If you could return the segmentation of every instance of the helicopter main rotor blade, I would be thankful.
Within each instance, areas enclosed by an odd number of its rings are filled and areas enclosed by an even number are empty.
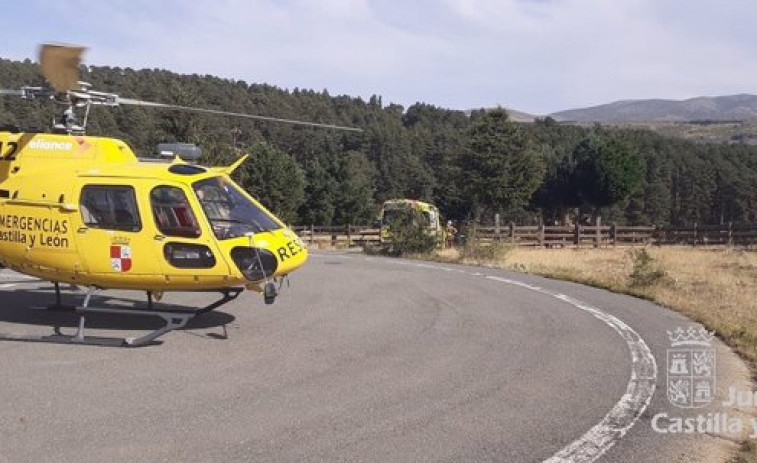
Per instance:
[[[26,93],[22,90],[6,89],[0,89],[0,95],[19,96],[23,97]]]
[[[81,56],[87,48],[67,45],[47,44],[43,44],[40,49],[40,68],[43,75],[51,84],[56,91],[61,93],[78,88],[78,83],[79,67],[81,63]]]
[[[117,97],[116,104],[120,104],[159,108],[179,110],[202,113],[229,116],[246,118],[258,120],[287,123],[291,124],[350,131],[362,132],[362,129],[329,124],[318,123],[265,116],[264,116],[202,108],[190,107],[139,100],[126,98]]]

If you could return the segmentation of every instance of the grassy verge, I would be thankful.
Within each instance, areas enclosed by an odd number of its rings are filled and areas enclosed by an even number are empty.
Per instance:
[[[710,249],[683,247],[576,249],[572,248],[556,249],[527,248],[502,245],[436,251],[430,259],[444,262],[469,264],[508,269],[586,284],[647,299],[677,311],[715,331],[719,337],[746,361],[752,373],[753,379],[757,379],[757,252],[727,248]],[[742,442],[741,449],[732,461],[757,463],[757,448],[752,440]]]

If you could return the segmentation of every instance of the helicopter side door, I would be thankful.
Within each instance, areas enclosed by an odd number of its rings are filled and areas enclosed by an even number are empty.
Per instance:
[[[214,235],[203,218],[199,204],[186,185],[164,183],[152,187],[149,192],[149,201],[153,223],[156,229],[154,244],[161,261],[166,279],[172,284],[192,289],[209,289],[229,286],[230,268],[223,254],[221,253]]]
[[[107,287],[132,287],[140,284],[148,287],[161,279],[162,268],[157,262],[150,225],[144,219],[150,205],[139,199],[140,181],[101,178],[93,179],[85,178],[79,188],[79,223],[76,232],[77,246],[82,256],[85,271],[93,283]]]

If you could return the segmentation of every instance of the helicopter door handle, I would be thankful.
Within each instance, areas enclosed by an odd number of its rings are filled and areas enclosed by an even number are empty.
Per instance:
[[[83,226],[77,229],[77,233],[82,234],[87,232],[89,228],[90,227]]]
[[[160,241],[164,240],[167,237],[164,235],[160,234],[156,234],[154,237],[155,240]]]

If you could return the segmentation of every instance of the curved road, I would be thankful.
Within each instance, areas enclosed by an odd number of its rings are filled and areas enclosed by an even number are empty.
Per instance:
[[[0,341],[0,431],[0,461],[413,461],[620,461],[723,461],[735,447],[732,436],[658,433],[650,426],[654,415],[688,416],[719,411],[730,386],[746,389],[746,370],[731,352],[716,342],[718,397],[709,408],[689,412],[672,406],[666,396],[667,331],[692,324],[683,317],[643,301],[569,283],[498,270],[368,257],[359,254],[315,253],[272,307],[248,292],[219,310],[194,319],[188,328],[162,337],[162,344],[132,349],[33,342],[58,326],[63,333],[73,333],[77,319],[73,314],[30,309],[52,302],[51,284],[28,280],[5,269],[0,274]],[[108,337],[141,334],[152,323],[113,315],[91,315],[86,335]],[[142,296],[133,292],[107,292],[96,304],[126,307]],[[213,299],[203,294],[168,294],[163,303],[200,305]]]

